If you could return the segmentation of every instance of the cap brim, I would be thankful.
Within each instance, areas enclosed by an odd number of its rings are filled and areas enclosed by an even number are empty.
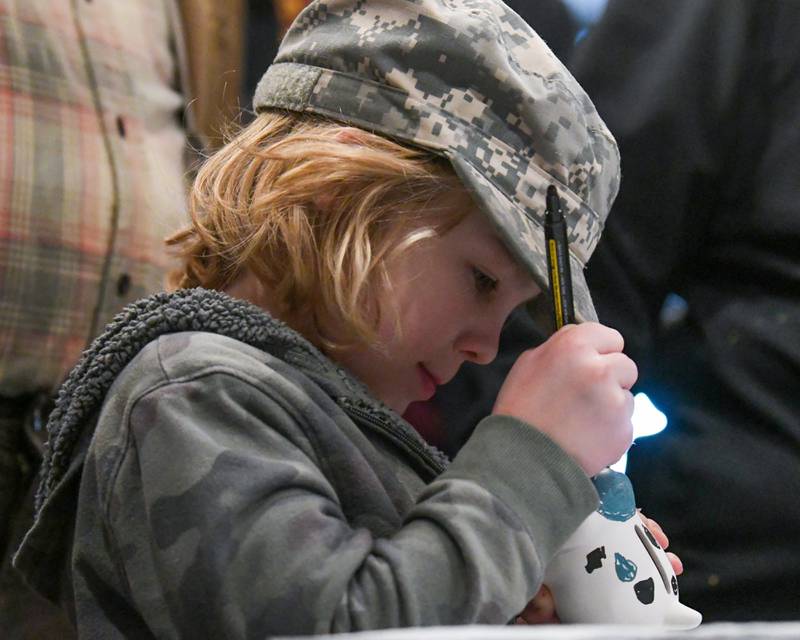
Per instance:
[[[458,176],[469,190],[476,203],[488,217],[503,242],[510,252],[531,274],[542,292],[529,306],[530,313],[541,329],[551,332],[554,326],[553,311],[550,302],[544,229],[541,221],[529,215],[524,207],[508,198],[486,178],[461,156],[445,152]],[[570,266],[576,322],[597,321],[596,313],[585,277],[583,263],[570,251]],[[544,195],[541,200],[541,218],[544,218]],[[542,194],[548,185],[543,185]]]

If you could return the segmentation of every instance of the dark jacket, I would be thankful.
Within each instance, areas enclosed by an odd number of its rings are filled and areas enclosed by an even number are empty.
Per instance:
[[[620,144],[624,177],[619,195],[587,274],[600,319],[624,333],[627,352],[640,364],[640,386],[670,418],[666,431],[631,448],[628,469],[641,507],[664,526],[687,569],[681,579],[682,601],[702,611],[706,620],[797,619],[800,600],[800,501],[800,223],[800,3],[790,0],[611,0],[605,16],[580,47],[572,68]],[[677,293],[686,303],[684,317],[660,313],[669,293]]]

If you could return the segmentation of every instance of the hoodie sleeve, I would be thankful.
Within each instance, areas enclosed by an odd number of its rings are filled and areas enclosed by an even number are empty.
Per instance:
[[[510,419],[488,420],[447,472],[426,487],[397,530],[383,538],[370,532],[373,528],[352,526],[344,516],[337,490],[330,482],[303,425],[319,409],[285,401],[290,388],[223,372],[215,372],[159,386],[139,399],[130,413],[128,447],[114,476],[107,507],[111,545],[119,555],[134,606],[157,635],[188,637],[243,637],[414,626],[477,623],[504,624],[523,608],[541,584],[544,562],[595,506],[596,495],[587,478],[557,446],[535,431]],[[346,459],[324,464],[349,464]]]

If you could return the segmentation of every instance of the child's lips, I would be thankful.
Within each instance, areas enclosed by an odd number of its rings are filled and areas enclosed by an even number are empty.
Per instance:
[[[423,396],[423,400],[429,400],[435,393],[437,387],[439,386],[440,382],[422,363],[418,363],[418,369],[422,383]]]

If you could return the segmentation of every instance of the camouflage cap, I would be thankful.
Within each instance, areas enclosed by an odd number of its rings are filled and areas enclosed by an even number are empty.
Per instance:
[[[484,213],[488,215],[511,253],[528,268],[543,291],[549,288],[543,228],[546,189],[551,183],[557,185],[567,222],[576,316],[580,321],[597,319],[582,270],[596,245],[619,185],[619,157],[616,143],[584,91],[536,33],[500,0],[319,0],[311,3],[296,19],[282,43],[275,61],[260,81],[254,97],[254,109],[277,108],[316,113],[439,153],[447,158]]]

